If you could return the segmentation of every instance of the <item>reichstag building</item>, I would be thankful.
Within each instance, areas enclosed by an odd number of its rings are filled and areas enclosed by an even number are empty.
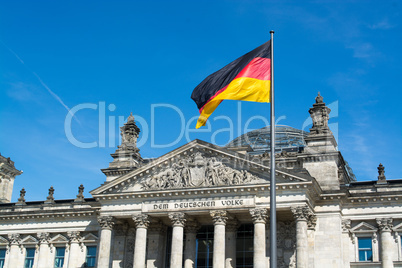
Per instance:
[[[145,268],[177,268],[182,267],[215,268],[246,267],[269,268],[270,250],[269,224],[270,162],[270,138],[269,127],[252,131],[237,138],[223,148],[200,140],[195,140],[160,157],[150,160],[142,158],[136,143],[140,131],[131,114],[121,130],[122,142],[112,155],[113,161],[102,171],[106,177],[104,184],[90,192],[92,198],[84,198],[82,185],[78,189],[77,197],[69,200],[55,200],[53,196],[54,189],[50,187],[47,199],[40,202],[26,202],[23,188],[17,203],[10,203],[14,180],[21,173],[9,158],[0,155],[0,268],[48,268],[52,267]],[[337,143],[328,125],[330,110],[319,94],[308,111],[313,121],[312,128],[307,132],[284,126],[276,126],[277,229],[278,267],[316,268],[375,267],[402,267],[402,180],[387,180],[381,163],[372,181],[356,181],[352,171],[337,148]]]

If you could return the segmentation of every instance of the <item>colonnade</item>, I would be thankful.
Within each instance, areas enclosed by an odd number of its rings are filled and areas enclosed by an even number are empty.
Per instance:
[[[200,225],[192,218],[181,212],[172,212],[167,214],[171,222],[172,232],[170,264],[170,268],[181,267],[184,262],[184,268],[191,268],[195,267],[196,257],[196,235]],[[210,213],[214,226],[213,253],[213,267],[220,267],[231,268],[236,267],[236,233],[239,226],[238,221],[225,210],[211,210]],[[266,225],[268,218],[268,210],[265,208],[254,208],[249,210],[254,226],[254,248],[253,259],[254,267],[259,268],[268,268],[266,252]],[[296,220],[297,245],[296,248],[297,259],[296,263],[298,268],[307,268],[308,261],[307,224],[312,214],[306,205],[302,207],[291,208]],[[133,268],[145,268],[147,264],[146,260],[147,254],[146,250],[147,246],[147,233],[150,222],[150,216],[145,213],[137,214],[132,217],[136,228]],[[109,268],[110,258],[110,246],[112,239],[110,232],[112,224],[103,224],[110,221],[110,216],[107,220],[101,217],[99,220],[102,228],[101,233],[97,268]],[[187,238],[184,242],[184,236]]]

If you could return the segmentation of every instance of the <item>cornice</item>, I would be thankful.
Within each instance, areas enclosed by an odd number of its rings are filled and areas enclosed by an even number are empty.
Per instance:
[[[137,199],[143,199],[152,198],[167,197],[165,198],[184,196],[182,197],[195,196],[209,196],[212,194],[241,194],[254,193],[269,192],[271,187],[269,183],[263,183],[265,184],[244,185],[232,187],[232,186],[209,187],[190,189],[180,189],[158,190],[133,192],[129,193],[101,194],[95,196],[96,200],[100,202],[102,200]],[[282,190],[307,190],[312,184],[312,182],[297,182],[293,183],[286,183],[276,184],[276,189],[279,195]]]
[[[68,211],[64,210],[52,210],[46,211],[42,210],[30,211],[24,211],[2,212],[0,216],[0,221],[13,220],[41,219],[66,217],[68,218],[85,217],[96,216],[96,209],[85,209],[81,210]]]

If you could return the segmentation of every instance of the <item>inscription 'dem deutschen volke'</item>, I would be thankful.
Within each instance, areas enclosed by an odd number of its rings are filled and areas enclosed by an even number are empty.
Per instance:
[[[193,209],[202,208],[223,207],[233,207],[246,205],[246,204],[248,200],[240,199],[230,199],[226,200],[206,201],[201,201],[181,202],[154,204],[152,204],[152,210],[159,210],[180,209]]]

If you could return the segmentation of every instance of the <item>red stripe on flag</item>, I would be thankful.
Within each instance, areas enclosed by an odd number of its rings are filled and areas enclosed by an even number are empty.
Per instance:
[[[263,80],[271,80],[271,71],[270,73],[271,65],[271,59],[259,57],[256,57],[247,64],[243,69],[232,81],[238,78],[243,77],[253,78]],[[226,90],[230,83],[224,87],[216,92],[203,106],[200,110],[199,108],[199,113],[201,113],[205,106],[207,104],[217,96],[225,90]]]

